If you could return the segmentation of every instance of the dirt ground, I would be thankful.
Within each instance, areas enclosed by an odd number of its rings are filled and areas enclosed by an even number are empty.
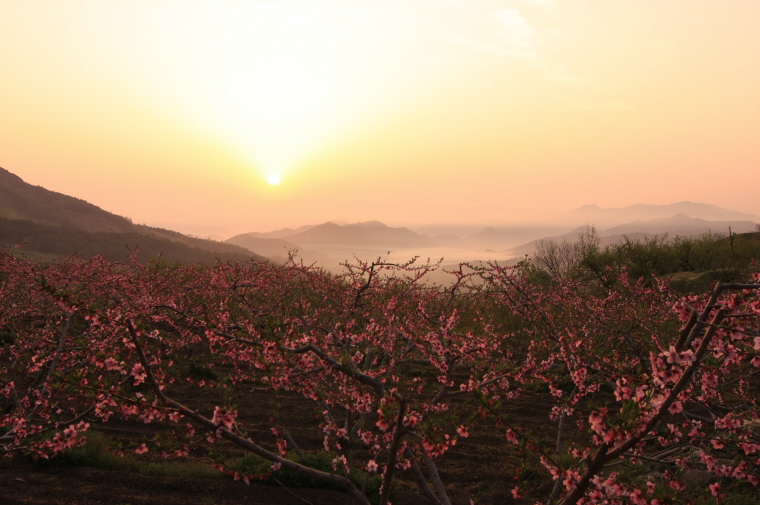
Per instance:
[[[201,478],[155,476],[127,470],[110,470],[72,465],[41,465],[26,457],[0,463],[0,505],[23,504],[136,505],[160,503],[169,505],[180,504],[206,505],[259,504],[263,505],[330,504],[339,505],[352,503],[347,495],[337,490],[287,488],[272,481],[268,484],[235,482],[231,477]],[[520,479],[520,485],[545,492],[552,486],[544,473],[537,471],[537,461],[529,461],[520,478],[514,474],[524,461],[491,419],[471,429],[469,438],[461,440],[437,465],[453,505],[468,505],[471,498],[478,504],[515,503],[510,491]],[[315,420],[318,416],[313,404],[295,395],[279,395],[276,399],[276,414],[305,452],[322,451],[322,433]],[[240,390],[235,398],[240,417],[250,437],[265,446],[274,448],[274,438],[269,429],[273,400],[271,393]],[[153,437],[157,430],[177,429],[173,424],[145,424],[136,420],[125,420],[114,417],[105,424],[93,424],[92,429],[121,444],[133,459],[144,461],[162,461],[156,450],[137,457],[131,448]],[[548,422],[549,402],[537,394],[524,396],[511,407],[509,416],[514,425],[530,426],[534,435],[551,447],[557,424]],[[181,385],[172,388],[172,397],[209,415],[220,402],[214,390],[205,389],[199,397],[197,389]],[[243,451],[222,440],[211,446],[203,445],[191,451],[186,461],[213,463],[212,452],[233,457],[243,456]],[[415,505],[423,502],[409,474],[400,471],[392,499],[393,505]],[[462,409],[472,408],[462,403]]]

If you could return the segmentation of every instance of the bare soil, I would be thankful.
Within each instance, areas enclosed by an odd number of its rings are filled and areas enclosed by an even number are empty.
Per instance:
[[[253,482],[249,485],[226,476],[204,478],[155,476],[128,470],[111,470],[67,464],[43,464],[21,457],[0,463],[0,505],[22,504],[137,505],[158,503],[165,504],[219,505],[236,504],[287,505],[322,504],[339,505],[352,503],[346,494],[336,490],[287,488],[269,480],[267,484]],[[509,443],[492,419],[486,419],[470,429],[470,436],[461,441],[436,463],[453,505],[468,505],[471,498],[480,504],[522,503],[513,499],[510,491],[516,484],[543,494],[550,491],[552,483],[540,469],[536,455],[521,456],[515,446]],[[269,428],[273,414],[287,428],[304,452],[322,451],[322,431],[317,427],[319,414],[313,404],[296,395],[281,394],[274,398],[272,393],[240,389],[234,398],[241,422],[250,437],[263,446],[274,449],[275,440]],[[156,448],[140,456],[133,454],[133,448],[154,438],[158,431],[169,438],[178,425],[171,423],[143,423],[135,419],[126,420],[113,416],[107,423],[93,424],[92,428],[117,443],[134,459],[146,462],[165,462]],[[531,427],[532,435],[552,448],[557,426],[548,420],[549,400],[540,394],[531,394],[513,402],[507,414],[511,425]],[[221,403],[216,390],[204,388],[199,396],[198,388],[180,383],[172,387],[171,394],[175,399],[208,415]],[[231,458],[244,456],[243,450],[223,441],[217,441],[213,445],[203,444],[192,450],[187,458],[170,457],[169,461],[201,462],[210,466],[219,455]],[[409,474],[400,471],[392,499],[393,505],[415,505],[423,502]],[[458,408],[475,409],[463,402]]]

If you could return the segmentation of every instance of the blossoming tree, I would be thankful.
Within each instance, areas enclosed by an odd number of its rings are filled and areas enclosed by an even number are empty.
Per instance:
[[[380,503],[388,503],[392,480],[400,472],[407,472],[426,501],[434,505],[451,503],[436,463],[475,428],[472,415],[495,417],[507,439],[539,454],[546,471],[557,483],[547,501],[567,504],[612,501],[657,505],[649,487],[621,482],[609,467],[623,461],[663,460],[663,454],[677,454],[669,484],[679,489],[677,468],[700,466],[720,476],[757,482],[758,455],[757,390],[760,303],[757,284],[718,284],[707,297],[676,297],[664,284],[629,280],[624,274],[610,281],[611,289],[578,285],[567,279],[543,286],[532,284],[523,270],[494,266],[453,272],[447,288],[424,282],[436,265],[392,264],[382,261],[348,264],[343,275],[332,275],[293,260],[284,265],[255,264],[202,267],[109,263],[101,258],[68,260],[46,267],[3,253],[0,260],[0,391],[5,402],[0,450],[7,456],[26,451],[45,458],[83,443],[88,429],[117,415],[177,424],[189,438],[176,444],[175,454],[184,455],[202,433],[209,443],[223,438],[272,462],[272,472],[285,468],[342,487],[359,503],[368,503],[365,493],[347,477],[353,468],[382,475]],[[177,358],[197,348],[211,360],[224,365],[229,386],[294,392],[317,406],[324,449],[334,454],[334,473],[321,472],[288,455],[289,448],[301,453],[296,439],[274,420],[271,425],[274,442],[252,438],[232,405],[221,403],[208,413],[176,400]],[[512,424],[501,408],[535,385],[547,386],[552,401],[551,419],[558,423],[557,443],[546,447]],[[478,412],[463,413],[451,407],[465,396],[479,403]],[[246,480],[252,478],[222,464],[219,469]],[[195,381],[192,387],[207,388],[207,381]],[[143,443],[136,453],[152,450]]]

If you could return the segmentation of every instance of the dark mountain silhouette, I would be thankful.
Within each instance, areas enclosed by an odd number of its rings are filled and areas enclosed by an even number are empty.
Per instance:
[[[61,226],[93,232],[121,232],[126,233],[134,231],[134,226],[128,219],[108,212],[83,200],[28,184],[19,177],[0,167],[0,218],[28,220],[34,222],[54,226]]]
[[[265,258],[235,245],[189,237],[174,231],[134,224],[128,219],[108,212],[83,200],[28,184],[20,178],[0,167],[0,247],[5,248],[21,244],[27,244],[23,248],[14,250],[30,256],[50,260],[63,256],[77,254],[85,256],[102,255],[112,260],[119,261],[128,259],[130,250],[139,249],[139,259],[144,260],[160,255],[171,261],[212,264],[218,259],[224,261],[264,261]]]
[[[269,238],[284,239],[293,235],[313,228],[318,225],[305,225],[294,229],[288,228],[284,228],[280,230],[276,230],[269,232],[250,232],[243,235],[254,237],[263,238]]]
[[[313,227],[305,231],[294,234],[287,237],[288,241],[301,245],[340,246],[371,247],[376,246],[401,248],[422,247],[428,247],[432,246],[431,238],[422,236],[406,228],[394,228],[377,221],[369,221],[369,222],[341,225],[329,222]]]

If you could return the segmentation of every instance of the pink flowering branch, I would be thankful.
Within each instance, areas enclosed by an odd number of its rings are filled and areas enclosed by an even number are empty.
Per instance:
[[[656,426],[687,385],[700,365],[718,328],[719,323],[723,320],[725,313],[723,309],[719,309],[711,320],[691,363],[682,374],[658,409],[657,413],[634,435],[621,444],[614,447],[608,442],[603,443],[594,456],[588,460],[586,471],[575,484],[574,488],[562,500],[561,505],[574,505],[584,496],[589,486],[591,479],[604,468],[607,463],[625,454],[635,446],[641,442],[642,438]],[[695,323],[691,323],[692,327],[689,336],[685,339],[687,344],[697,338],[700,324],[704,322],[715,305],[721,292],[730,288],[719,283],[714,290],[706,307]],[[758,285],[752,285],[756,290]]]
[[[307,477],[342,487],[360,505],[370,505],[363,493],[355,487],[353,483],[345,477],[320,471],[294,462],[281,457],[255,444],[249,439],[243,437],[224,427],[219,425],[210,419],[174,400],[167,396],[153,374],[152,369],[142,349],[136,327],[132,321],[128,319],[127,324],[131,340],[134,345],[139,359],[146,373],[148,381],[157,397],[161,400],[163,404],[173,408],[183,415],[191,419],[219,437],[224,438],[257,455]]]

